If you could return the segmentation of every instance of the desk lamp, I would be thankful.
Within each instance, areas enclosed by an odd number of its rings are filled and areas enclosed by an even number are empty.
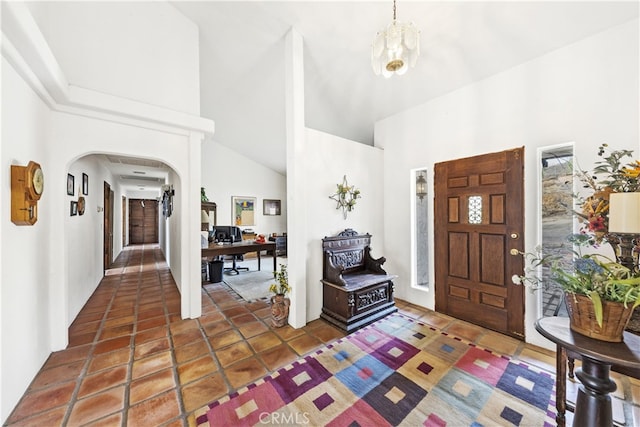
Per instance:
[[[635,250],[636,245],[640,242],[640,192],[630,192],[626,193],[610,193],[608,232],[619,240],[619,248],[616,252],[617,261],[624,266],[628,268],[634,275],[640,272],[638,268],[638,254]]]

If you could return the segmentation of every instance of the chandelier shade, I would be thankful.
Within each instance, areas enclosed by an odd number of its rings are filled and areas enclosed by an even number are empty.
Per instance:
[[[398,22],[396,19],[396,4],[394,0],[393,13],[393,21],[384,29],[378,32],[375,37],[372,46],[371,57],[373,70],[376,75],[382,74],[385,78],[389,78],[394,74],[402,75],[406,73],[409,67],[414,67],[417,61],[419,54],[419,43],[420,33],[416,26],[410,22]]]

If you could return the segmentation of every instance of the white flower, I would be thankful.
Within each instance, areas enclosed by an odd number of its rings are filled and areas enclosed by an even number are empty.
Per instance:
[[[523,283],[522,277],[516,274],[514,274],[511,279],[514,284],[518,285],[522,285]]]

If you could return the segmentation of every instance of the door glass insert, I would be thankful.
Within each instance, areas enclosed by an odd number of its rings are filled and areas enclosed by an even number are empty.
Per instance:
[[[482,224],[482,196],[469,196],[468,201],[468,220],[469,224]]]

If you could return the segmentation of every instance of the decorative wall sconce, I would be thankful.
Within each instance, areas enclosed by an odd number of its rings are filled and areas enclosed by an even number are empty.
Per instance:
[[[427,194],[426,185],[427,183],[425,178],[424,177],[423,172],[419,172],[417,177],[416,180],[416,196],[422,201]]]
[[[343,216],[346,221],[347,213],[352,211],[355,207],[356,201],[359,198],[361,198],[360,191],[353,186],[349,186],[345,175],[341,184],[337,184],[337,190],[335,194],[329,197],[337,202],[336,210],[342,208],[343,212]]]
[[[628,268],[633,273],[638,272],[638,254],[635,249],[640,240],[640,192],[610,193],[609,216],[609,233],[619,240],[616,250],[616,256],[619,263]]]

